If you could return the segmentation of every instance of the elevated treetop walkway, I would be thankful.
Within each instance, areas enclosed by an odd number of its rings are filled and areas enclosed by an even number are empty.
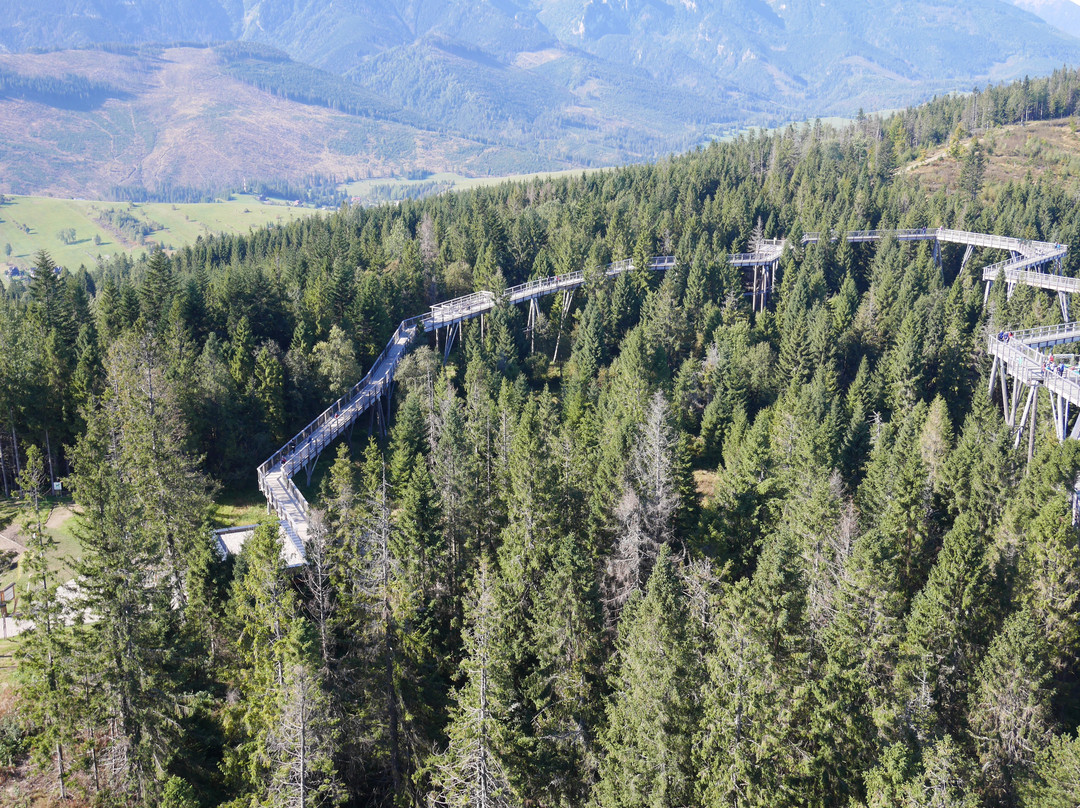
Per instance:
[[[943,228],[917,228],[913,229],[880,229],[849,231],[842,234],[813,232],[804,233],[799,243],[805,245],[843,239],[850,243],[868,243],[890,238],[903,242],[929,242],[933,244],[935,260],[940,260],[940,244],[945,243],[963,245],[967,248],[962,262],[965,267],[974,249],[979,248],[1009,251],[1010,258],[983,268],[983,280],[990,284],[1000,277],[1007,283],[1009,296],[1017,282],[1058,292],[1064,319],[1069,320],[1067,294],[1080,293],[1080,279],[1065,277],[1060,273],[1067,248],[1060,244]],[[753,276],[747,296],[752,296],[754,310],[763,309],[776,281],[776,272],[781,258],[789,243],[789,239],[769,239],[756,242],[751,252],[728,256],[730,265],[752,269]],[[1056,273],[1031,271],[1054,264]]]
[[[268,507],[279,516],[283,538],[283,556],[288,567],[303,565],[309,524],[307,502],[291,478],[303,468],[310,473],[322,451],[361,415],[374,407],[381,411],[383,397],[389,399],[396,370],[418,332],[420,318],[411,318],[400,323],[389,343],[373,363],[367,374],[347,393],[335,402],[259,466],[257,472],[259,487],[267,500]]]
[[[1059,325],[989,335],[987,343],[988,354],[993,357],[989,389],[991,397],[999,381],[1005,420],[1015,431],[1014,445],[1018,446],[1026,428],[1029,436],[1029,459],[1033,452],[1038,388],[1045,388],[1049,394],[1056,435],[1059,440],[1080,437],[1080,417],[1076,418],[1071,430],[1069,424],[1071,407],[1080,410],[1080,367],[1074,363],[1067,364],[1054,355],[1054,347],[1080,342],[1080,321]],[[1027,388],[1025,407],[1018,423],[1016,416],[1023,389]],[[1012,377],[1011,391],[1007,380]]]
[[[879,229],[848,231],[842,234],[813,232],[805,233],[800,240],[800,245],[817,244],[823,241],[836,241],[842,239],[850,243],[862,243],[875,242],[891,237],[902,242],[929,242],[958,244],[976,248],[1004,250],[1028,261],[1023,268],[1040,265],[1064,257],[1068,249],[1063,245],[1011,237],[942,228],[917,228],[913,229]],[[755,244],[752,252],[729,255],[729,262],[736,266],[757,266],[778,261],[788,244],[789,239],[764,239]]]
[[[268,508],[278,514],[283,540],[283,557],[288,567],[300,567],[305,561],[305,547],[309,530],[309,505],[292,479],[303,468],[309,476],[322,451],[363,414],[370,411],[385,420],[384,404],[388,409],[396,370],[421,330],[429,332],[447,329],[447,352],[452,342],[451,329],[460,329],[461,323],[487,314],[503,301],[512,304],[528,302],[532,306],[537,298],[562,291],[572,292],[586,282],[586,272],[578,271],[532,281],[508,288],[501,296],[489,291],[477,292],[433,305],[429,313],[401,321],[390,341],[361,380],[257,468],[258,484],[268,503]],[[676,265],[675,256],[661,256],[650,259],[646,268],[651,271],[663,271]],[[602,267],[603,275],[612,277],[635,269],[629,259]]]
[[[563,291],[572,291],[582,286],[586,280],[586,273],[583,269],[531,281],[507,288],[501,296],[489,291],[482,291],[436,304],[431,306],[431,313],[419,319],[423,327],[428,332],[452,326],[490,312],[503,300],[512,305],[531,301],[543,296]],[[624,259],[601,268],[605,276],[612,277],[634,269],[631,259]],[[650,271],[663,271],[676,265],[675,256],[658,256],[650,259],[646,268]]]
[[[587,272],[579,270],[510,287],[500,294],[484,290],[433,305],[428,313],[402,321],[391,339],[363,379],[257,468],[258,482],[271,510],[278,515],[284,540],[283,555],[290,568],[303,565],[309,526],[309,506],[292,479],[303,468],[309,476],[322,451],[367,411],[385,422],[396,370],[419,333],[446,330],[445,347],[447,354],[462,323],[485,315],[501,304],[530,304],[530,328],[534,322],[536,299],[559,292],[572,293],[586,282]],[[986,268],[982,276],[989,283],[1002,276],[1009,284],[1024,283],[1056,291],[1063,300],[1068,293],[1080,291],[1080,281],[1059,274],[1067,249],[1064,245],[940,228],[901,230],[865,230],[836,234],[806,233],[799,242],[804,245],[842,238],[851,243],[874,242],[891,236],[902,242],[933,241],[937,258],[940,242],[966,245],[965,263],[975,247],[1010,251],[1010,259]],[[760,294],[762,305],[775,280],[775,270],[788,244],[787,238],[759,241],[752,252],[728,256],[731,265],[755,268],[754,290],[755,308]],[[1074,332],[1066,330],[1056,334],[1028,335],[997,347],[1002,362],[1014,366],[1022,359],[1034,368],[1040,347],[1074,341]],[[1080,406],[1080,379],[1060,382],[1052,380],[1047,384],[1062,388],[1061,395]],[[635,269],[629,258],[600,268],[604,276],[612,277]],[[674,255],[650,258],[646,268],[650,271],[663,271],[676,265]],[[1058,274],[1034,271],[1054,262]],[[1044,343],[1028,341],[1032,339],[1060,340]],[[569,308],[570,294],[564,305]]]

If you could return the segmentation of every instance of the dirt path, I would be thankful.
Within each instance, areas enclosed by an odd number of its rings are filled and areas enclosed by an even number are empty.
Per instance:
[[[48,529],[55,529],[61,526],[74,515],[72,509],[66,506],[56,506],[51,511],[45,525]]]
[[[13,551],[19,554],[26,552],[27,548],[21,541],[21,524],[17,521],[0,530],[0,551]],[[58,506],[51,509],[45,525],[46,528],[53,529],[59,528],[75,514],[68,506]]]
[[[26,551],[26,547],[18,541],[18,528],[15,526],[10,526],[0,532],[0,551],[9,551],[21,554]]]

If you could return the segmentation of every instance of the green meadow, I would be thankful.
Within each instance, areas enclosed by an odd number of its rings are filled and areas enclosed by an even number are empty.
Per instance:
[[[582,174],[605,169],[578,169],[487,177],[467,177],[453,173],[433,173],[417,179],[397,178],[373,178],[354,181],[340,186],[349,196],[364,204],[377,204],[383,202],[391,202],[449,191],[462,191],[509,182],[517,182],[535,179],[548,179],[564,177],[576,177]]]
[[[0,208],[0,264],[26,268],[32,264],[34,254],[41,249],[46,249],[58,264],[72,268],[82,265],[91,266],[101,257],[106,258],[120,252],[137,255],[157,243],[171,250],[193,242],[199,237],[223,232],[242,233],[268,224],[283,223],[316,213],[313,207],[294,207],[278,200],[259,201],[255,196],[234,195],[230,199],[204,203],[134,203],[19,196],[7,196]],[[125,213],[125,220],[148,232],[136,235],[129,226],[126,233],[109,221],[118,213]]]

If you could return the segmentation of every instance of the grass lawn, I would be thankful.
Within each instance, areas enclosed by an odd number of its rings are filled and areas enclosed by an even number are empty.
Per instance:
[[[17,639],[3,639],[0,633],[0,689],[5,685],[13,683],[16,665],[13,655],[17,646]]]
[[[13,522],[18,512],[17,506],[10,500],[2,500],[0,503],[0,530],[6,527]]]

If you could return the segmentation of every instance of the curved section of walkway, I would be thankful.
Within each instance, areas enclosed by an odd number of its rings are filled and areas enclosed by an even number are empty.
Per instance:
[[[532,281],[509,288],[500,296],[488,291],[482,291],[433,305],[429,313],[402,321],[387,346],[375,361],[366,376],[257,468],[259,488],[266,498],[269,507],[279,518],[282,540],[282,554],[287,566],[293,569],[304,564],[309,522],[309,505],[291,478],[299,471],[312,466],[324,449],[363,414],[390,398],[396,369],[421,330],[428,332],[451,327],[489,312],[503,300],[511,304],[526,302],[561,291],[574,290],[585,283],[585,271],[579,271]],[[659,256],[649,260],[647,270],[664,271],[676,265],[675,256]],[[628,259],[602,267],[605,276],[612,277],[634,269],[632,262]]]
[[[940,244],[947,243],[967,246],[964,264],[974,248],[982,248],[1009,251],[1010,258],[983,268],[983,280],[989,284],[1001,278],[1009,285],[1010,293],[1014,284],[1019,283],[1058,292],[1061,296],[1062,317],[1068,319],[1068,305],[1064,295],[1080,293],[1080,279],[1064,276],[1061,271],[1068,247],[1060,244],[943,228],[917,228],[913,229],[877,229],[824,234],[817,232],[804,233],[799,243],[804,245],[843,239],[850,243],[876,242],[891,237],[903,242],[933,242],[935,258],[940,255]],[[776,270],[789,239],[770,239],[753,244],[753,252],[729,255],[729,264],[741,267]],[[755,275],[754,290],[746,295],[764,296],[773,292],[776,276],[775,271],[770,274]],[[1052,264],[1057,272],[1041,271]]]

